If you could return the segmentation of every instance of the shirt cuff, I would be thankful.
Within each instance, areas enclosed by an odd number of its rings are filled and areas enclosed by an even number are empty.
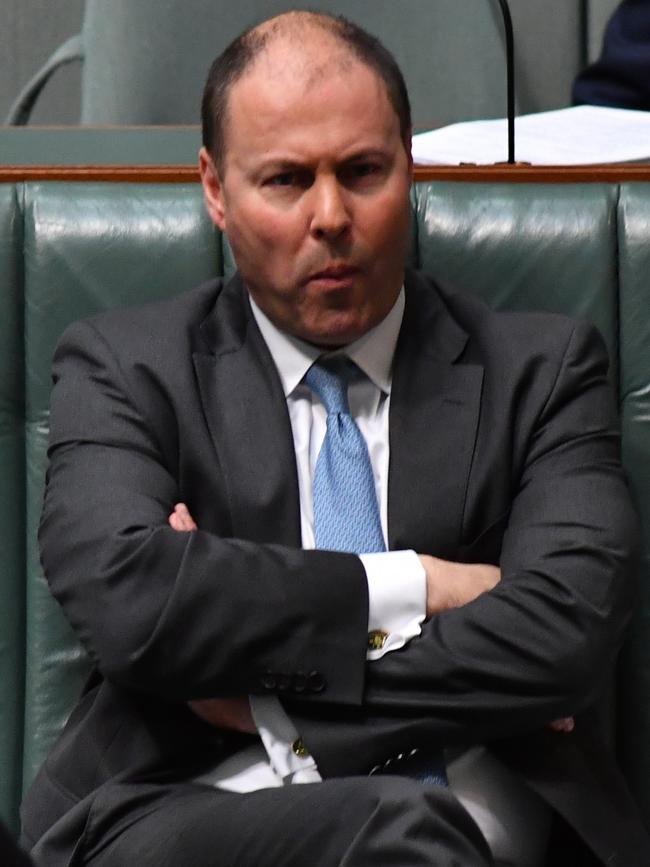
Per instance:
[[[250,707],[252,716],[269,759],[271,767],[284,784],[295,782],[313,782],[321,779],[314,759],[307,749],[289,717],[282,706],[277,696],[249,696]]]
[[[378,660],[388,652],[401,648],[411,639],[419,634],[426,615],[426,572],[414,550],[404,550],[359,555],[366,572],[369,593],[368,642],[367,660],[371,661]]]

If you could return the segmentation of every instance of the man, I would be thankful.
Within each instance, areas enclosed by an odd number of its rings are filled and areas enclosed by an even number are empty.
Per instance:
[[[548,839],[562,829],[563,850],[549,849],[549,864],[569,863],[568,847],[580,836],[600,863],[642,865],[650,850],[618,773],[584,717],[612,666],[630,610],[629,570],[636,525],[623,478],[604,350],[593,329],[555,316],[493,314],[475,300],[403,269],[409,231],[410,125],[407,93],[393,59],[372,38],[342,20],[306,12],[275,17],[234,42],[214,64],[205,89],[201,173],[209,214],[230,241],[240,273],[228,284],[210,283],[173,301],[76,324],[63,337],[55,358],[49,475],[41,531],[44,567],[54,592],[96,664],[97,672],[27,799],[24,831],[38,864],[140,865],[435,865],[542,864]],[[425,786],[408,776],[435,775]]]
[[[600,58],[581,73],[574,82],[573,95],[574,102],[638,110],[650,110],[650,3],[646,0],[623,0],[612,16],[606,29]]]

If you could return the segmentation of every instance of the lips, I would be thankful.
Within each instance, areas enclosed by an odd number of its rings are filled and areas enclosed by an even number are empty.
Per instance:
[[[344,283],[359,274],[360,269],[354,266],[348,265],[333,265],[313,273],[308,277],[309,281],[337,284]]]

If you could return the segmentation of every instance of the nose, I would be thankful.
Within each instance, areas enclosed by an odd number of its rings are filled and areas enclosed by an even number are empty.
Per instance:
[[[312,197],[312,208],[310,229],[312,236],[318,239],[333,239],[344,233],[350,225],[351,220],[349,210],[344,191],[342,190],[336,177],[329,177],[316,180],[311,189]]]

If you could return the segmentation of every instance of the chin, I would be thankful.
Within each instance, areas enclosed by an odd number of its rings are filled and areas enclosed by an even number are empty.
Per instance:
[[[303,339],[318,346],[333,348],[344,346],[353,342],[362,336],[373,327],[375,323],[343,322],[322,323],[317,327],[306,328],[302,335],[298,335]]]

